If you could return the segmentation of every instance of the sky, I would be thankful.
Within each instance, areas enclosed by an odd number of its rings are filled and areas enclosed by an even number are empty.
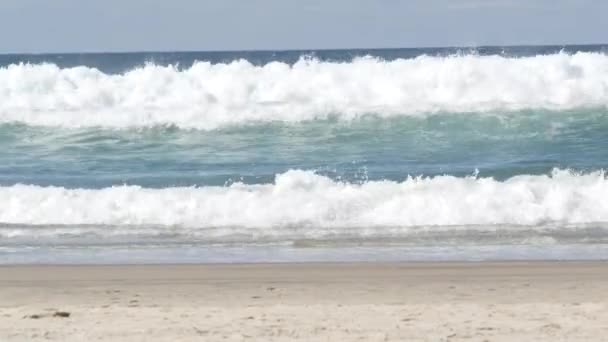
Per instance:
[[[608,19],[608,0],[103,0],[0,0],[0,53],[143,51],[255,50],[457,46],[569,44],[608,43]]]

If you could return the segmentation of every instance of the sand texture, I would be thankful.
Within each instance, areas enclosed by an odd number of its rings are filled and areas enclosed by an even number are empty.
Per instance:
[[[305,341],[608,341],[608,264],[599,262],[558,263],[533,262],[529,263],[315,264],[90,266],[0,266],[0,341]]]

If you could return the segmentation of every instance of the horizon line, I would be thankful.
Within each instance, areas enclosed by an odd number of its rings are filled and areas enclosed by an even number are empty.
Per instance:
[[[204,50],[206,49],[196,50],[185,49],[181,50],[126,50],[122,51],[118,50],[104,51],[99,50],[77,51],[39,52],[0,52],[0,56],[5,56],[24,55],[28,56],[43,55],[67,55],[90,54],[143,54],[148,53],[152,54],[159,53],[216,53],[257,52],[261,53],[270,52],[295,52],[318,51],[347,51],[351,50],[368,51],[391,50],[444,49],[472,49],[495,48],[513,48],[536,47],[581,47],[585,46],[592,47],[604,46],[608,47],[608,43],[567,43],[563,44],[524,44],[502,45],[465,45],[459,46],[455,45],[449,46],[433,46],[411,47],[371,47],[341,48],[298,48],[276,49],[269,49],[265,48],[259,49],[225,49],[227,50],[214,49]]]

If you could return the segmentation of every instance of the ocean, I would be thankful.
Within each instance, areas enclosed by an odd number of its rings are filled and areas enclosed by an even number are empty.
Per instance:
[[[356,50],[49,54],[0,56],[0,264],[85,263],[194,263],[313,261],[605,260],[608,256],[608,68],[608,45]]]

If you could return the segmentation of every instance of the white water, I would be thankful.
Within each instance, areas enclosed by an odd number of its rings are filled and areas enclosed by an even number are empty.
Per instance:
[[[566,170],[556,170],[549,176],[517,176],[501,182],[490,178],[440,176],[432,178],[409,178],[402,182],[384,181],[372,181],[361,184],[353,184],[337,182],[309,171],[292,170],[277,176],[274,184],[256,185],[235,184],[225,187],[147,189],[136,186],[123,186],[96,190],[18,185],[0,188],[0,222],[7,224],[42,225],[153,225],[156,229],[164,227],[189,231],[200,229],[222,235],[220,227],[240,227],[246,233],[249,227],[253,234],[280,235],[283,229],[297,227],[305,230],[305,237],[322,236],[347,229],[355,236],[374,236],[374,227],[393,227],[406,230],[415,226],[440,226],[445,228],[468,225],[539,225],[547,223],[569,224],[600,222],[608,222],[608,180],[603,172],[576,174]],[[22,230],[1,230],[0,235],[23,234]],[[43,229],[30,232],[43,234]]]
[[[62,69],[54,65],[11,65],[0,69],[0,122],[18,122],[34,125],[77,127],[97,126],[110,127],[136,127],[158,125],[174,125],[186,128],[211,129],[231,124],[239,124],[257,121],[276,121],[295,122],[325,118],[331,114],[347,121],[371,113],[385,117],[404,115],[425,115],[438,112],[483,112],[497,110],[519,110],[529,108],[553,110],[608,106],[608,56],[600,53],[558,54],[516,58],[468,55],[445,57],[421,57],[388,61],[363,57],[347,63],[301,60],[292,66],[278,62],[255,66],[243,60],[225,64],[196,63],[191,68],[181,71],[174,67],[148,65],[120,75],[109,75],[88,67]]]

